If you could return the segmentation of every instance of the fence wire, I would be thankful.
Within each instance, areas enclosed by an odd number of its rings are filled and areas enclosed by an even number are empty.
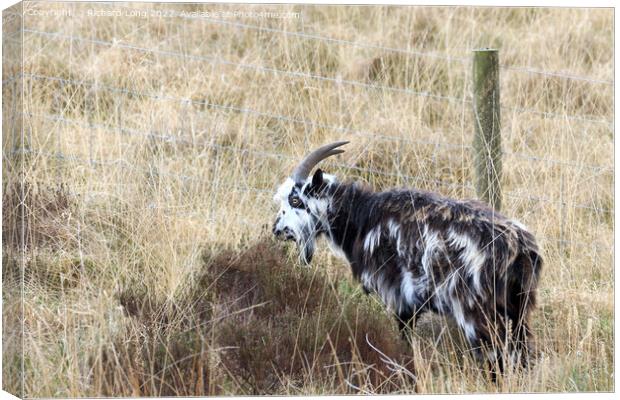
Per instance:
[[[187,144],[191,146],[231,151],[242,154],[251,154],[258,157],[273,158],[289,160],[294,162],[299,160],[296,156],[282,153],[265,151],[218,144],[206,141],[198,141],[187,139],[152,131],[146,131],[118,126],[113,126],[70,119],[57,115],[27,112],[25,116],[36,117],[62,123],[75,125],[90,129],[100,129],[112,132],[117,132],[125,135],[138,136],[148,139],[160,140],[166,142]],[[331,161],[330,164],[336,167],[377,175],[404,179],[410,183],[425,182],[454,189],[466,189],[474,191],[473,185],[466,183],[460,184],[424,177],[391,172],[373,168],[361,167]],[[605,208],[565,201],[561,202],[551,198],[526,195],[519,192],[506,192],[505,196],[512,198],[531,201],[568,205],[577,209],[583,209],[607,214],[612,211]],[[125,163],[131,167],[131,164],[121,159],[104,161],[109,165]],[[189,176],[178,176],[184,179],[189,180],[201,178]],[[102,163],[101,159],[95,163]]]
[[[281,34],[289,36],[297,37],[351,46],[401,54],[439,59],[450,62],[469,63],[470,59],[465,57],[455,57],[435,53],[423,52],[418,50],[397,48],[379,45],[346,40],[302,32],[294,32],[278,29],[242,23],[220,19],[207,17],[201,17],[179,16],[182,18],[197,19],[209,22],[241,28]],[[580,81],[597,84],[603,84],[613,86],[613,81],[596,79],[569,73],[545,71],[531,67],[525,67],[506,65],[499,65],[503,69],[530,74]]]
[[[17,149],[10,153],[17,156],[30,154],[72,163],[76,163],[94,168],[103,167],[117,167],[130,172],[139,172],[153,176],[164,176],[177,178],[183,181],[193,181],[202,182],[201,178],[196,176],[176,174],[160,171],[155,172],[151,169],[136,167],[124,159],[104,160],[87,159],[77,156],[51,152]],[[157,204],[152,202],[142,207],[146,210],[162,210],[167,211],[172,210],[174,216],[194,217],[199,216],[208,216],[204,221],[217,223],[219,219],[213,208],[197,208],[192,205],[173,206]],[[262,198],[266,201],[270,201],[275,189],[258,188],[253,186],[246,186],[230,184],[224,184],[217,189],[233,192],[241,192],[252,193],[253,197]],[[541,239],[559,244],[564,244],[581,248],[608,249],[609,246],[599,242],[586,243],[578,241],[574,241],[552,236],[540,235]],[[122,200],[123,196],[107,191],[88,191],[84,192],[68,191],[71,195],[88,199],[99,197],[115,197]],[[261,224],[242,218],[235,217],[235,220],[254,229],[260,226],[268,225],[268,223]],[[142,187],[140,183],[113,183],[114,186]],[[528,200],[540,201],[545,199],[528,198]],[[192,208],[188,211],[180,210],[184,208]]]
[[[309,119],[302,119],[286,115],[269,113],[245,107],[226,105],[183,97],[172,96],[161,93],[151,93],[124,88],[110,86],[96,82],[84,80],[75,80],[36,74],[22,74],[24,78],[30,79],[55,81],[67,85],[79,85],[95,91],[106,90],[111,92],[149,98],[157,100],[178,102],[183,105],[190,104],[203,106],[209,108],[246,114],[296,124],[350,134],[380,140],[396,141],[410,144],[427,145],[448,149],[470,150],[473,146],[465,144],[459,144],[408,138],[400,136],[385,135],[380,133],[357,130],[347,127],[328,124]],[[520,152],[512,152],[504,151],[504,155],[527,160],[565,166],[578,169],[589,169],[597,173],[603,172],[612,173],[608,168],[600,165],[587,164],[549,158],[531,155]],[[440,137],[443,132],[434,132],[433,136]]]
[[[346,40],[313,33],[297,31],[289,31],[282,29],[238,22],[219,18],[215,18],[197,15],[198,16],[184,15],[179,14],[175,16],[181,19],[199,21],[216,24],[230,26],[235,28],[279,34],[292,37],[361,48],[384,51],[390,53],[397,53],[405,55],[438,59],[450,62],[462,63],[464,64],[469,63],[470,59],[465,57],[454,57],[449,55],[423,51],[409,48],[399,48],[363,42]],[[534,75],[545,76],[570,80],[613,86],[614,81],[591,78],[568,72],[546,71],[529,66],[499,65],[504,69]],[[98,3],[128,9],[132,8],[117,3],[102,2]]]
[[[409,48],[399,48],[369,43],[336,38],[314,33],[295,31],[289,31],[282,29],[244,23],[217,18],[201,16],[195,16],[176,14],[177,18],[189,20],[196,20],[216,24],[231,26],[237,28],[280,34],[293,37],[356,47],[415,56],[439,59],[450,62],[464,63],[468,63],[469,59],[465,57],[454,57],[449,55],[423,51]],[[614,82],[610,80],[597,79],[569,72],[551,71],[547,71],[537,68],[529,66],[499,65],[504,69],[534,75],[545,76],[583,82],[613,86]],[[128,9],[132,9],[118,2],[99,2],[98,5],[106,5]],[[3,13],[3,17],[9,16],[13,16],[23,19],[23,14],[6,10]],[[5,37],[17,34],[22,31],[9,32]]]
[[[286,70],[247,63],[239,63],[212,56],[196,55],[166,50],[147,48],[131,44],[125,44],[118,41],[108,41],[97,39],[92,39],[69,35],[58,32],[51,32],[28,29],[24,29],[24,32],[56,39],[60,39],[70,41],[85,42],[97,45],[132,50],[144,53],[150,53],[159,55],[207,62],[213,64],[225,65],[296,78],[302,78],[334,83],[338,85],[346,85],[381,91],[390,91],[402,94],[428,98],[455,103],[471,103],[472,99],[468,97],[457,97],[428,92],[417,91],[405,88],[376,84],[371,84],[365,82],[302,72]],[[604,119],[598,119],[592,116],[578,116],[537,110],[532,108],[516,107],[502,105],[502,109],[520,113],[531,113],[547,118],[602,124],[612,130],[612,122]]]

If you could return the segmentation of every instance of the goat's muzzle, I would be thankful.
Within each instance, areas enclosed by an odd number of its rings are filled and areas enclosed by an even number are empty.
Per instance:
[[[277,223],[273,225],[272,231],[276,239],[285,241],[290,240],[295,240],[295,238],[290,229],[286,227],[282,229],[278,228],[277,227]]]

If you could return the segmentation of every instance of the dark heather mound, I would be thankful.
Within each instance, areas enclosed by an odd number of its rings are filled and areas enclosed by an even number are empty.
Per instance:
[[[319,388],[325,393],[354,393],[361,389],[376,392],[411,391],[413,382],[406,345],[397,333],[392,320],[369,298],[333,285],[321,269],[298,268],[287,258],[284,250],[268,239],[262,239],[241,252],[229,250],[216,254],[204,254],[205,270],[193,278],[175,299],[159,302],[150,298],[146,290],[133,288],[119,293],[120,302],[135,323],[102,357],[107,375],[100,387],[105,394],[160,395],[253,394],[301,393]],[[114,374],[114,363],[124,371]],[[386,359],[393,360],[396,364],[386,363]]]

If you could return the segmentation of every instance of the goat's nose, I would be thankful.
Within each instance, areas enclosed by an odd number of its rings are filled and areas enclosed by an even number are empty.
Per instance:
[[[281,229],[277,228],[277,227],[275,224],[272,230],[273,234],[277,237],[281,236],[283,232],[282,231]]]

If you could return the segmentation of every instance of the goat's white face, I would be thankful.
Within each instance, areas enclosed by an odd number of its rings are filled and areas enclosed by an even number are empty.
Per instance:
[[[327,223],[327,212],[329,201],[324,192],[326,185],[332,183],[336,178],[325,174],[319,168],[313,176],[302,183],[297,183],[289,177],[277,190],[273,200],[280,206],[273,228],[273,232],[277,239],[296,241],[300,254],[300,258],[306,265],[311,262],[315,246],[315,240],[318,235],[327,231],[329,227]]]

